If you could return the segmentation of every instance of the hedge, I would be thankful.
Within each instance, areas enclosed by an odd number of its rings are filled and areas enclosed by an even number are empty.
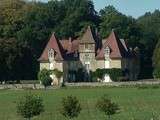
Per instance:
[[[92,78],[96,79],[95,78],[103,79],[105,74],[108,74],[110,77],[112,81],[120,81],[120,78],[124,77],[123,71],[120,69],[115,68],[111,69],[98,69],[94,72],[92,72]]]
[[[155,68],[155,69],[153,73],[154,78],[159,79],[160,77],[160,68]]]

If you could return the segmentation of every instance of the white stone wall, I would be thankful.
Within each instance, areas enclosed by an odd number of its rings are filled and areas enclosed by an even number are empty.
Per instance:
[[[43,62],[41,63],[40,64],[40,70],[45,69],[49,69],[49,63],[45,63]]]

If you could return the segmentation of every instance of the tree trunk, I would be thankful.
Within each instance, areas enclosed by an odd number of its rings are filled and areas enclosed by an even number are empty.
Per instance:
[[[111,116],[109,114],[108,116],[108,120],[111,120]]]
[[[31,120],[31,118],[28,118],[28,120]]]

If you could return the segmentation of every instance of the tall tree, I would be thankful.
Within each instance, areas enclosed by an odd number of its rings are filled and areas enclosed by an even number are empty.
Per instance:
[[[156,57],[158,53],[156,53],[158,51],[156,45],[160,35],[160,11],[158,10],[156,10],[152,13],[149,12],[137,19],[137,22],[140,27],[141,27],[142,35],[140,43],[143,44],[143,58],[141,64],[142,62],[142,68],[144,71],[143,75],[142,76],[142,77],[146,76],[147,77],[152,77],[152,73],[154,68],[153,68],[152,64],[158,62],[156,62],[158,57]],[[154,58],[152,62],[153,51],[154,53]],[[156,47],[155,53],[154,51],[155,47]]]

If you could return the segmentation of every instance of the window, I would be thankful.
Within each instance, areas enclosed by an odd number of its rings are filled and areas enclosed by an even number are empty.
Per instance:
[[[90,70],[90,63],[89,62],[85,62],[85,68],[87,71],[88,73]]]
[[[53,49],[49,49],[48,53],[48,57],[50,61],[54,60],[54,50]]]
[[[108,58],[110,54],[110,48],[108,46],[104,49],[105,53],[105,58]]]

